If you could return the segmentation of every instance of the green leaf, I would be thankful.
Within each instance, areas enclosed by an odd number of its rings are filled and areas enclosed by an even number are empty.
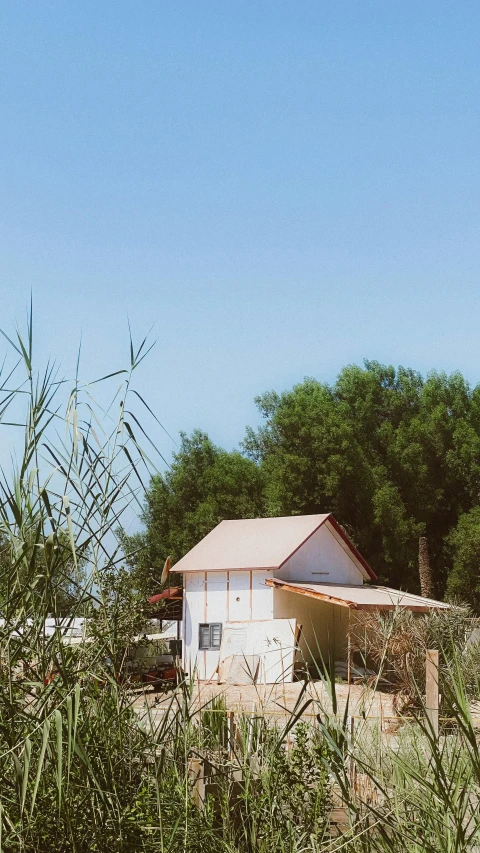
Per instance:
[[[24,750],[24,766],[22,783],[21,798],[21,810],[23,814],[27,790],[29,774],[32,745],[31,740],[27,737],[25,741]]]
[[[44,761],[49,738],[50,726],[50,718],[48,718],[44,721],[42,744],[37,766],[36,776],[32,796],[30,811],[30,817],[32,817],[35,805],[39,785],[43,769]]]
[[[54,713],[56,729],[56,741],[57,763],[57,780],[58,802],[59,812],[61,808],[62,794],[62,784],[63,762],[63,725],[62,716],[60,710],[56,709]]]

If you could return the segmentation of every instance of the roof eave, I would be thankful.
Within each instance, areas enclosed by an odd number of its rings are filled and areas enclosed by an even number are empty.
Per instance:
[[[361,565],[365,571],[367,575],[372,581],[376,581],[378,579],[376,574],[361,554],[348,536],[343,528],[336,520],[332,513],[324,520],[329,522],[337,533],[340,536]]]
[[[433,610],[442,610],[449,609],[441,602],[433,602],[429,604],[409,603],[406,601],[369,603],[354,602],[346,598],[340,598],[306,587],[299,587],[292,583],[273,578],[267,578],[265,584],[273,588],[298,594],[313,598],[317,600],[345,607],[349,609],[374,612],[379,611],[394,611],[400,608],[414,612],[423,613],[427,613]]]

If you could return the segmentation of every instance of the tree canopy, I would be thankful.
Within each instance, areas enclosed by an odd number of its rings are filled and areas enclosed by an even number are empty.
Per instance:
[[[242,444],[242,453],[222,451],[201,430],[181,437],[181,446],[165,476],[152,478],[142,518],[146,530],[128,543],[139,550],[132,562],[144,577],[158,574],[168,553],[176,560],[223,518],[333,512],[383,582],[418,592],[418,537],[427,536],[436,596],[444,596],[450,571],[464,582],[448,580],[448,592],[465,597],[470,590],[472,572],[478,586],[476,557],[460,557],[467,529],[470,540],[478,534],[480,555],[480,525],[476,514],[464,518],[480,504],[480,387],[471,388],[462,375],[432,372],[425,378],[414,370],[366,361],[363,366],[346,366],[332,385],[309,378],[280,394],[270,390],[255,399],[265,422],[256,430],[249,428]]]
[[[228,452],[216,446],[203,431],[195,430],[190,437],[182,433],[180,449],[175,454],[170,468],[164,476],[157,475],[152,478],[141,517],[145,531],[130,537],[124,537],[124,546],[138,586],[151,593],[157,590],[165,559],[170,554],[173,564],[223,519],[261,516],[265,511],[262,471],[257,464],[236,451]]]
[[[332,386],[308,378],[280,396],[271,391],[256,399],[266,422],[258,431],[248,430],[244,445],[247,455],[261,465],[265,479],[267,512],[274,515],[331,510],[354,540],[383,582],[418,590],[418,537],[424,533],[428,539],[437,596],[444,593],[448,563],[444,540],[462,515],[477,503],[480,490],[480,388],[471,389],[461,374],[432,373],[425,379],[414,370],[366,362],[364,367],[350,366],[343,369]]]

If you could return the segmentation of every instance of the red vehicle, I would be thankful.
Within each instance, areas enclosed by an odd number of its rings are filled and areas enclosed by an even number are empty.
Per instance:
[[[175,686],[178,681],[178,670],[175,666],[173,656],[168,656],[171,657],[171,661],[165,661],[153,668],[147,671],[142,674],[142,682],[153,686],[154,690],[159,690]]]

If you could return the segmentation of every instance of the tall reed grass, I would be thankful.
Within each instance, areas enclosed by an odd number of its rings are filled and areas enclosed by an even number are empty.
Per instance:
[[[459,667],[451,663],[442,688],[453,720],[436,741],[422,713],[388,739],[367,722],[352,733],[347,708],[343,718],[322,716],[314,728],[301,720],[305,695],[282,728],[260,715],[237,718],[234,737],[222,702],[194,713],[191,682],[182,682],[170,697],[166,712],[159,714],[149,705],[142,719],[120,677],[126,646],[137,632],[143,612],[135,590],[130,588],[122,551],[114,533],[125,514],[135,507],[152,469],[152,444],[142,423],[140,408],[152,414],[133,386],[135,374],[148,349],[145,339],[137,349],[131,340],[129,366],[90,384],[81,382],[79,366],[71,383],[61,379],[52,364],[40,372],[34,366],[32,315],[25,334],[8,340],[16,364],[0,376],[0,425],[4,430],[23,428],[22,452],[12,472],[1,471],[0,493],[0,853],[160,851],[166,853],[312,853],[337,851],[474,851],[480,831],[480,765],[477,737]],[[91,637],[77,646],[63,642],[60,630],[48,637],[44,619],[87,616]],[[195,762],[214,768],[214,792],[199,804],[193,800]],[[330,816],[335,799],[343,801],[349,824],[337,838],[331,835]],[[116,382],[111,401],[101,391]]]

